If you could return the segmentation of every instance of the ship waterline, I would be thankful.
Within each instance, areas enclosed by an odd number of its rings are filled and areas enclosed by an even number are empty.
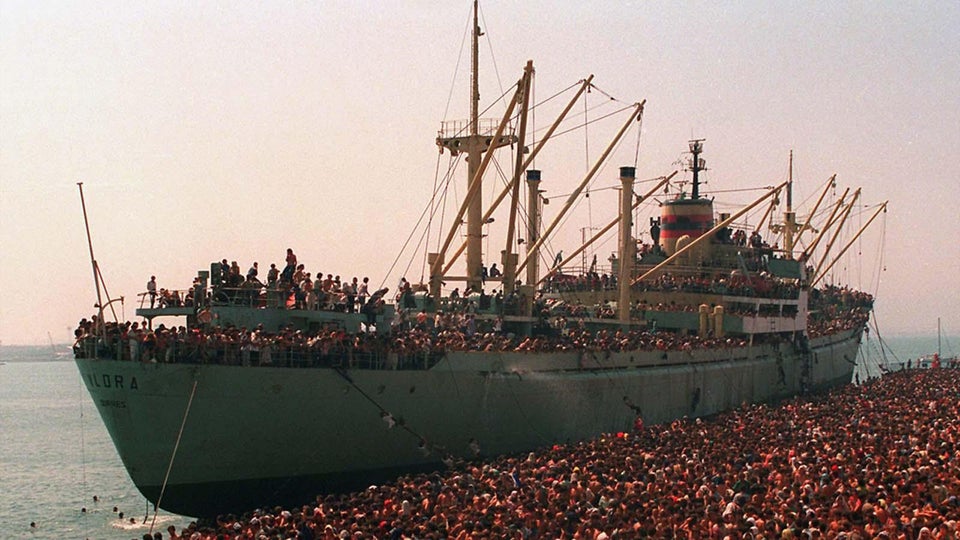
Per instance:
[[[172,512],[201,517],[284,502],[302,502],[319,493],[363,487],[403,472],[443,467],[443,457],[472,458],[476,456],[519,452],[631,429],[639,415],[646,423],[659,423],[686,416],[706,416],[747,403],[764,402],[850,381],[863,328],[859,327],[810,340],[808,353],[788,342],[747,347],[676,351],[514,353],[450,352],[428,369],[362,369],[261,367],[151,363],[77,358],[78,368],[133,482],[149,500]]]

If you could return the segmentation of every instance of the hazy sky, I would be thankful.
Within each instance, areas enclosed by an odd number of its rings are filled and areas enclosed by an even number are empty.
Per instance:
[[[246,270],[255,259],[264,269],[292,246],[310,271],[363,277],[394,287],[401,274],[417,282],[422,262],[398,255],[450,158],[433,144],[441,120],[466,118],[466,49],[462,49],[471,2],[45,2],[0,0],[0,340],[9,345],[67,341],[77,321],[94,313],[95,296],[76,181],[83,181],[96,253],[110,295],[125,297],[124,314],[133,318],[137,295],[153,273],[162,287],[185,288],[212,261],[228,257]],[[593,73],[597,87],[623,103],[645,100],[637,175],[642,179],[669,173],[692,137],[705,138],[709,185],[720,204],[747,203],[756,193],[723,192],[785,180],[788,152],[795,151],[796,202],[810,205],[830,174],[837,173],[839,188],[863,186],[863,203],[851,221],[862,224],[873,206],[889,198],[889,209],[831,277],[877,295],[879,329],[886,335],[935,332],[938,315],[949,332],[960,332],[960,265],[957,156],[960,145],[960,3],[945,2],[485,2],[482,6],[482,100],[485,105],[516,82],[527,59],[536,64],[536,98],[543,99]],[[635,164],[636,127],[592,186],[599,194],[580,206],[551,248],[571,252],[582,228],[603,226],[617,211],[605,188],[616,184],[616,166]],[[600,124],[572,150],[539,161],[548,197],[569,193],[607,142]],[[594,119],[616,106],[601,107],[605,94],[594,91],[578,114]],[[596,250],[602,262],[614,247],[608,242]],[[494,239],[485,245],[496,255],[503,245]],[[544,112],[536,117],[537,130],[550,122]],[[449,196],[464,193],[462,178]],[[561,205],[547,205],[547,220]],[[439,216],[430,235],[436,243]],[[657,212],[647,206],[638,219]]]

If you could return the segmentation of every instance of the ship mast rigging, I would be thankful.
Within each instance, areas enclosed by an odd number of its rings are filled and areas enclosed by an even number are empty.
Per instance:
[[[620,110],[633,109],[627,121],[549,226],[541,233],[541,197],[539,171],[529,168],[540,151],[553,136],[576,102],[591,88],[593,76],[581,81],[580,88],[532,150],[526,147],[527,117],[531,109],[530,98],[534,71],[532,63],[528,62],[494,134],[490,134],[490,125],[482,124],[479,115],[479,85],[478,38],[483,35],[479,25],[478,4],[474,1],[471,40],[470,117],[465,123],[445,123],[436,140],[441,151],[449,150],[452,156],[466,155],[468,167],[468,189],[444,239],[435,252],[427,253],[427,264],[429,268],[429,295],[439,299],[443,284],[449,281],[465,281],[465,291],[480,292],[484,280],[483,227],[493,221],[493,213],[509,194],[510,200],[506,241],[498,259],[502,264],[502,276],[487,279],[502,282],[502,294],[511,294],[519,281],[531,285],[540,282],[539,259],[541,250],[570,209],[599,171],[634,119],[642,119],[643,103],[635,103]],[[483,179],[495,149],[514,144],[517,152],[512,176],[487,210],[483,211]],[[527,221],[525,239],[519,240],[520,178],[526,172],[528,194],[526,204]],[[451,275],[451,268],[466,251],[466,270],[463,276]],[[466,237],[458,249],[450,250],[453,238],[463,224],[466,229]],[[518,135],[507,131],[510,121],[518,122]],[[522,257],[515,251],[518,244],[525,244],[525,253]],[[526,280],[517,279],[526,269]]]
[[[441,150],[446,147],[454,153],[463,152],[467,153],[468,175],[468,192],[465,209],[467,234],[466,249],[467,253],[466,274],[467,289],[479,290],[482,282],[482,229],[485,222],[483,218],[482,177],[494,149],[516,143],[516,137],[512,135],[504,135],[504,127],[511,116],[514,107],[520,98],[517,94],[511,101],[496,134],[492,137],[481,132],[479,125],[479,37],[483,35],[479,25],[478,0],[474,0],[471,45],[470,115],[466,136],[458,132],[450,134],[441,132],[436,141]],[[438,288],[442,277],[439,272],[444,254],[452,237],[448,237],[438,255],[428,257],[428,263],[431,267],[431,291]],[[454,220],[454,227],[458,229],[463,213]],[[481,161],[481,156],[485,151],[486,155]]]

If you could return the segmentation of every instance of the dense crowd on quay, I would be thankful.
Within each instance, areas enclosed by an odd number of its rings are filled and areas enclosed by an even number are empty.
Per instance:
[[[752,405],[706,420],[683,420],[610,435],[578,444],[553,446],[537,452],[455,464],[442,472],[399,477],[396,481],[349,494],[320,496],[302,507],[261,509],[239,516],[229,515],[167,534],[170,539],[208,540],[373,538],[377,539],[442,538],[466,539],[533,538],[602,540],[620,538],[815,539],[957,539],[960,501],[960,370],[903,371],[860,386],[847,385],[824,395],[793,399],[777,406]]]

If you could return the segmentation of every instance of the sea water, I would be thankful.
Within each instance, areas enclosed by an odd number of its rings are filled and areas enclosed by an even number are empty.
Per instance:
[[[931,355],[938,352],[938,339],[938,335],[908,336],[900,336],[888,338],[883,338],[867,332],[862,339],[854,375],[856,381],[857,377],[862,381],[881,376],[883,371],[898,371],[909,365],[916,367],[918,358]],[[942,354],[945,359],[960,355],[960,336],[942,336],[939,340]]]
[[[193,519],[160,511],[154,521],[154,510],[132,484],[83,384],[67,348],[5,346],[0,348],[0,503],[0,538],[45,538],[138,539],[152,528],[165,534],[168,525],[175,525],[179,531]],[[861,347],[857,370],[862,380],[880,375],[879,364],[894,365],[937,351],[937,336],[887,338],[885,348],[876,336],[867,334]],[[953,356],[960,339],[955,336],[943,340],[944,356]]]
[[[166,528],[173,524],[179,530],[190,522],[190,518],[159,511],[154,525],[154,511],[135,487],[127,474],[89,395],[83,386],[69,350],[64,348],[3,346],[0,350],[0,434],[0,538],[138,539],[151,530],[151,524],[167,538]]]

